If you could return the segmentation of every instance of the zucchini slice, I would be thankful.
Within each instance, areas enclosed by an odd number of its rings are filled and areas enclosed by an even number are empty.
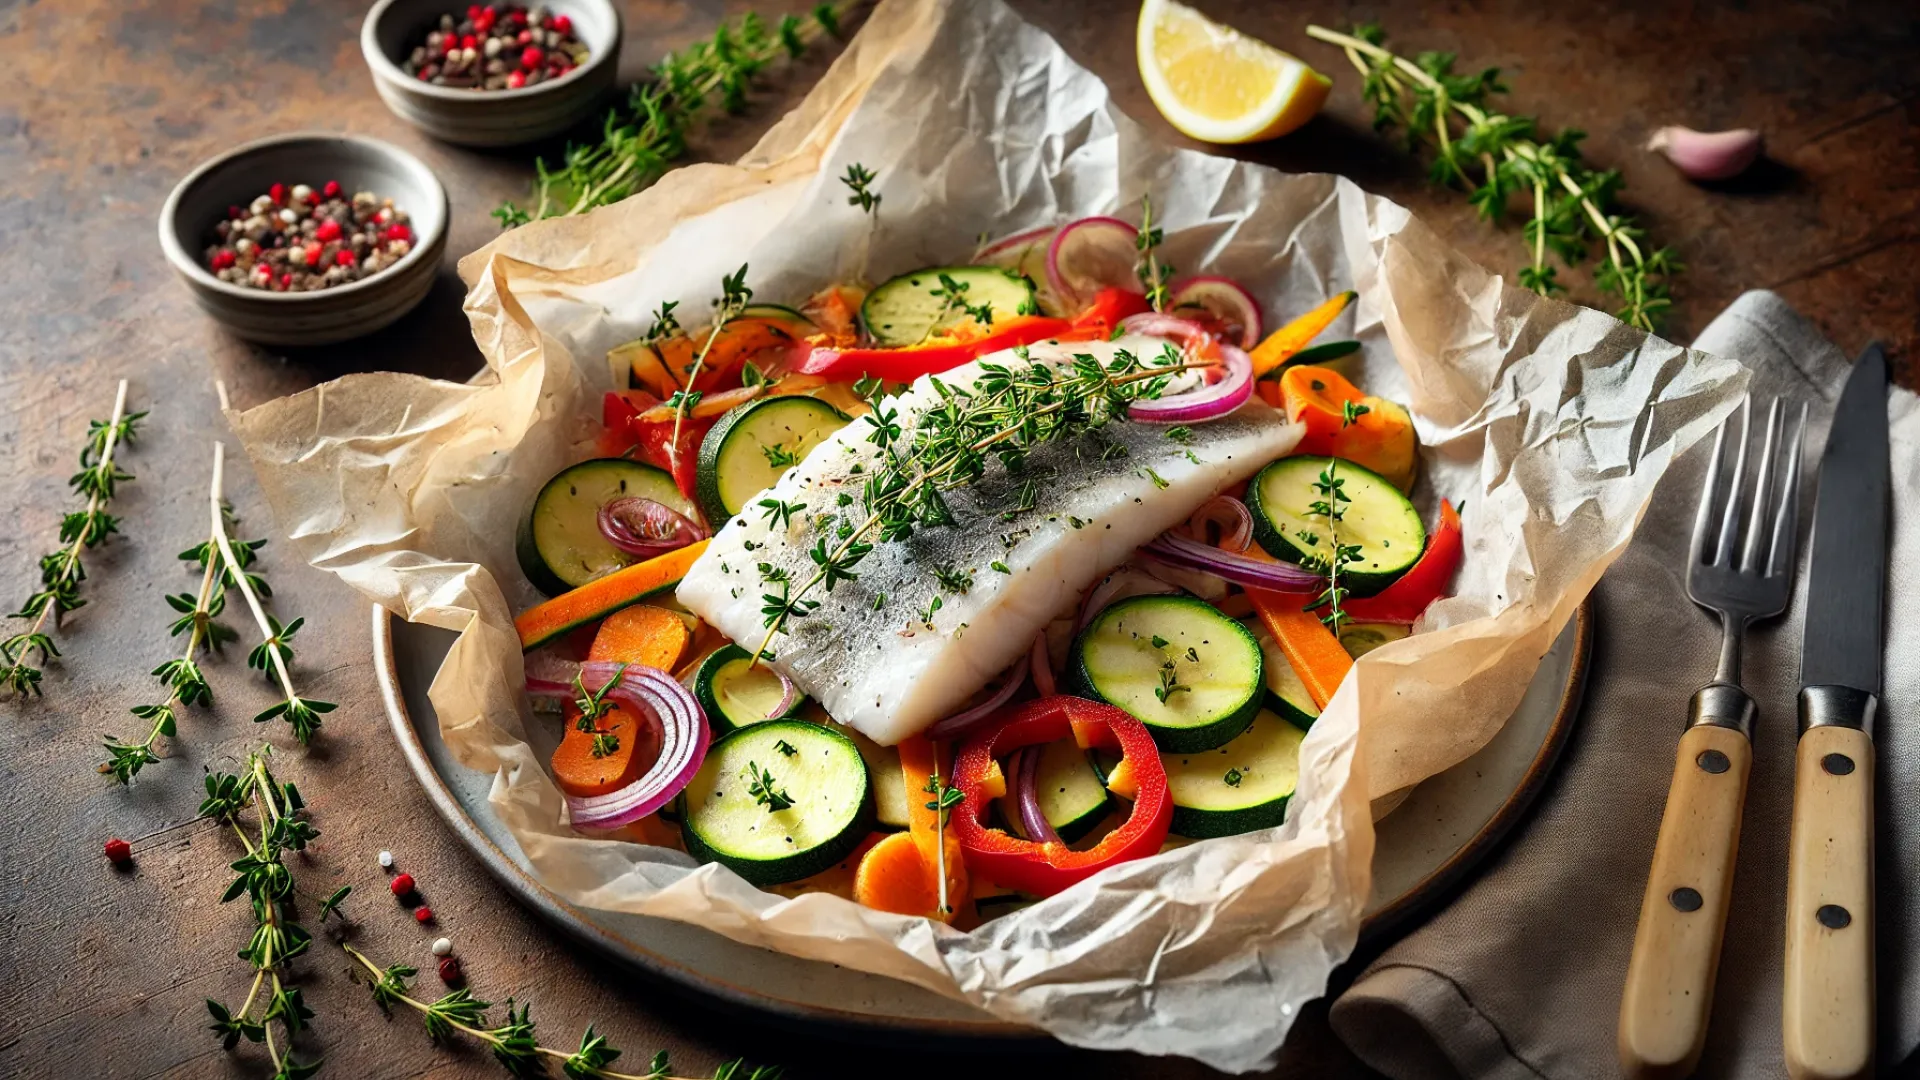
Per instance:
[[[1357,596],[1370,596],[1380,591],[1411,567],[1423,552],[1427,532],[1413,504],[1387,479],[1364,467],[1342,459],[1298,456],[1278,459],[1261,470],[1247,488],[1246,501],[1253,518],[1255,540],[1273,557],[1298,564],[1312,564],[1324,560],[1331,551],[1329,522],[1308,508],[1323,497],[1317,486],[1324,470],[1337,463],[1336,475],[1348,500],[1344,504],[1337,534],[1342,545],[1358,545],[1360,558],[1342,570],[1342,581]]]
[[[692,518],[697,511],[664,470],[626,458],[601,458],[575,464],[555,475],[538,493],[518,535],[515,549],[523,571],[540,592],[552,597],[632,564],[637,559],[617,548],[602,535],[597,521],[600,507],[623,496],[647,498]]]
[[[1088,755],[1071,739],[1044,744],[1035,780],[1037,798],[1043,815],[1064,843],[1071,844],[1085,837],[1105,816],[1111,804],[1111,797],[1102,774],[1098,773]],[[999,811],[1015,834],[1027,839],[1009,777],[1009,793],[1001,797]]]
[[[876,287],[862,304],[861,317],[869,335],[880,345],[893,347],[917,345],[936,332],[972,318],[961,304],[975,308],[988,305],[992,322],[1001,322],[1015,316],[1036,313],[1035,287],[1028,278],[997,267],[985,266],[928,267],[896,277]],[[942,276],[963,287],[963,292],[956,298],[947,297]]]
[[[1307,730],[1318,717],[1320,710],[1284,652],[1262,625],[1245,623],[1260,645],[1263,655],[1266,692],[1265,707],[1302,730]]]
[[[871,819],[868,769],[853,741],[826,726],[802,720],[776,720],[737,729],[713,743],[703,765],[685,791],[683,834],[689,853],[701,860],[722,863],[754,885],[778,884],[810,877],[844,859],[868,833]],[[772,789],[792,804],[775,811],[754,795],[755,777],[763,772],[772,778]]]
[[[1261,704],[1265,692],[1263,655],[1256,641],[1243,625],[1194,596],[1147,595],[1121,601],[1104,609],[1075,640],[1068,671],[1073,692],[1116,705],[1144,722],[1161,750],[1188,753],[1218,748],[1245,730]]]
[[[1352,657],[1356,659],[1390,642],[1410,636],[1410,627],[1388,623],[1351,623],[1343,627],[1339,635],[1340,643]]]
[[[716,529],[776,482],[813,448],[851,420],[828,402],[798,394],[756,399],[727,412],[704,437],[698,457],[696,492],[708,520]]]
[[[1161,753],[1174,806],[1171,832],[1187,838],[1200,839],[1239,834],[1282,824],[1286,806],[1297,785],[1299,749],[1306,735],[1298,727],[1263,708],[1245,732],[1217,749],[1191,754]]]
[[[752,655],[740,645],[729,643],[711,654],[703,661],[695,676],[694,691],[714,735],[720,735],[751,724],[796,717],[808,698],[800,694],[791,708],[776,716],[768,714],[779,703],[783,690],[779,677],[762,665],[748,665]]]
[[[889,830],[907,829],[910,824],[907,787],[897,747],[882,747],[856,729],[829,720],[833,730],[847,737],[858,749],[866,765],[873,802],[874,816],[877,827]]]

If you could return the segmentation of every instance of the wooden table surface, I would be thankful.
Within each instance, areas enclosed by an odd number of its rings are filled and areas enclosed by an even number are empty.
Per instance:
[[[64,484],[89,418],[107,414],[116,378],[131,378],[135,407],[154,411],[124,463],[138,478],[114,504],[127,532],[89,562],[88,605],[68,618],[41,702],[0,704],[0,1072],[7,1076],[266,1076],[259,1047],[224,1054],[207,1030],[203,998],[240,999],[249,974],[234,954],[251,928],[245,910],[218,902],[236,846],[195,812],[203,767],[228,768],[265,736],[310,801],[322,839],[294,866],[310,891],[352,883],[360,940],[376,955],[430,969],[427,941],[450,934],[480,996],[529,1000],[549,1042],[570,1042],[591,1019],[634,1059],[665,1046],[687,1075],[739,1054],[790,1065],[794,1076],[845,1076],[890,1062],[923,1077],[968,1074],[1202,1077],[1204,1068],[1149,1059],[1050,1055],[980,1064],[952,1055],[883,1055],[780,1036],[602,962],[565,941],[501,894],[444,830],[395,751],[375,694],[365,602],[273,544],[264,553],[280,614],[302,614],[301,683],[339,707],[310,751],[248,720],[270,697],[234,654],[213,664],[220,707],[188,715],[167,759],[125,790],[94,773],[100,735],[136,731],[127,708],[149,696],[148,669],[174,653],[161,596],[196,583],[172,556],[203,537],[210,440],[224,436],[212,385],[223,378],[243,407],[350,371],[394,369],[460,378],[476,368],[452,261],[494,235],[489,208],[522,190],[531,170],[525,153],[476,153],[430,142],[389,114],[374,96],[356,41],[364,5],[346,0],[237,4],[227,0],[0,2],[14,87],[0,103],[0,421],[0,498],[17,522],[0,539],[0,600],[23,599],[69,499]],[[1476,222],[1462,198],[1423,185],[1424,167],[1367,130],[1354,76],[1337,54],[1304,38],[1304,25],[1379,18],[1405,48],[1456,50],[1468,65],[1506,67],[1514,110],[1587,131],[1589,158],[1623,170],[1629,204],[1689,265],[1668,332],[1683,341],[1745,288],[1777,289],[1847,348],[1887,339],[1910,386],[1920,337],[1920,97],[1910,9],[1904,4],[1808,5],[1576,4],[1270,3],[1212,0],[1200,7],[1305,57],[1338,80],[1327,114],[1290,139],[1238,152],[1287,169],[1340,171],[1413,207],[1461,247],[1500,271],[1517,266],[1521,241]],[[155,244],[156,211],[173,183],[197,162],[242,140],[298,129],[344,130],[386,138],[419,154],[450,188],[454,215],[446,268],[425,307],[379,335],[332,349],[265,351],[224,336],[197,313]],[[462,1076],[496,1071],[472,1045],[435,1046],[408,1017],[386,1022],[336,950],[322,943],[296,967],[318,1018],[299,1044],[335,1077]],[[1134,69],[1132,6],[1096,0],[1019,0],[1018,7],[1109,81],[1121,106],[1164,138],[1181,141],[1151,109]],[[1773,160],[1751,178],[1707,191],[1638,148],[1666,122],[1765,129]],[[724,5],[632,0],[623,68],[631,79],[656,57],[711,30]],[[742,151],[823,69],[819,58],[772,80],[757,109],[700,135],[700,155],[722,160]],[[1312,1009],[1287,1047],[1287,1075],[1365,1076]],[[441,926],[424,932],[388,899],[374,853],[390,847],[419,878]],[[227,486],[249,536],[276,532],[242,463]],[[135,869],[110,873],[99,852],[109,835],[134,840]]]

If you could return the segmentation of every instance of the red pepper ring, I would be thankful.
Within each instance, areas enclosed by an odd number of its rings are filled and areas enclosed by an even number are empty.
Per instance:
[[[951,820],[971,871],[1000,885],[1039,896],[1051,896],[1112,865],[1156,854],[1167,839],[1173,805],[1164,768],[1150,734],[1140,721],[1115,706],[1066,695],[1053,695],[1014,707],[962,747],[953,766],[955,782],[965,795],[963,804]],[[1023,747],[1048,743],[1071,736],[1084,748],[1101,747],[1118,750],[1123,758],[1109,779],[1109,788],[1135,801],[1129,818],[1087,851],[1075,851],[1058,842],[1036,843],[983,824],[991,800],[1006,793],[1006,779],[998,760]]]

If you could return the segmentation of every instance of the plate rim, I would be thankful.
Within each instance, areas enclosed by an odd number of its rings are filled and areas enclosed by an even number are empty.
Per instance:
[[[898,1018],[792,1000],[727,982],[652,951],[589,920],[580,908],[548,889],[514,861],[478,827],[433,766],[417,734],[400,689],[391,628],[398,615],[375,603],[372,609],[372,648],[376,679],[390,729],[416,779],[447,826],[518,901],[583,944],[599,948],[638,971],[704,994],[727,1007],[800,1025],[816,1033],[821,1023],[855,1035],[934,1036],[971,1042],[989,1041],[1013,1045],[1054,1043],[1051,1037],[1037,1028],[1002,1020],[953,1020],[930,1017]],[[1574,652],[1568,678],[1546,736],[1519,783],[1475,835],[1408,890],[1364,919],[1359,934],[1362,943],[1376,943],[1452,892],[1507,836],[1528,812],[1559,760],[1583,701],[1593,634],[1593,600],[1589,595],[1576,610]]]

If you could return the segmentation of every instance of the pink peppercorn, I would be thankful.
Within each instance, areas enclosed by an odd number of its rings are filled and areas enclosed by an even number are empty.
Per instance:
[[[340,197],[343,191],[341,184],[336,180],[330,180],[323,186],[322,193],[323,197],[331,199]]]
[[[292,272],[283,272],[279,279],[279,286],[282,291],[290,289],[293,279]]]
[[[228,209],[228,218],[232,220],[238,220],[243,218],[247,215],[245,209],[237,205],[230,205]]]
[[[441,959],[437,966],[438,975],[444,982],[450,985],[457,985],[463,980],[463,974],[459,962],[454,958],[450,956]]]
[[[338,221],[331,219],[325,219],[317,226],[314,234],[316,239],[322,242],[329,242],[339,239],[342,234],[342,228]]]
[[[522,52],[521,61],[524,68],[535,69],[539,67],[545,58],[545,52],[537,46],[530,46]]]
[[[305,264],[311,268],[316,268],[320,265],[323,255],[323,247],[319,244],[315,244],[306,249]]]
[[[557,14],[550,19],[550,28],[556,32],[564,35],[571,31],[572,26],[570,17],[564,14]]]
[[[434,914],[431,908],[423,905],[415,910],[413,914],[417,922],[423,924],[430,922],[434,919]]]
[[[104,853],[107,859],[115,865],[125,865],[131,860],[131,848],[128,842],[119,838],[111,838],[105,842]]]
[[[281,183],[275,183],[270,186],[268,194],[271,201],[276,205],[285,205],[287,194],[287,186]]]
[[[517,34],[516,39],[517,43],[524,45],[530,44],[532,40],[532,34],[530,30],[523,29]]]
[[[402,872],[390,880],[390,891],[397,897],[403,897],[413,892],[415,888],[415,880],[410,874]]]
[[[466,34],[461,37],[460,44],[463,49],[474,49],[479,47],[478,38],[473,34]]]
[[[524,71],[516,70],[508,74],[506,84],[509,89],[516,89],[523,88],[526,84],[526,76]]]
[[[406,223],[394,223],[383,231],[383,239],[390,241],[398,240],[411,242],[415,235]]]
[[[335,259],[336,264],[342,266],[352,266],[357,262],[357,258],[354,252],[350,249],[343,249],[337,252]]]
[[[229,249],[223,249],[215,253],[211,261],[212,268],[216,271],[224,270],[232,267],[236,264],[237,256],[235,252]]]

